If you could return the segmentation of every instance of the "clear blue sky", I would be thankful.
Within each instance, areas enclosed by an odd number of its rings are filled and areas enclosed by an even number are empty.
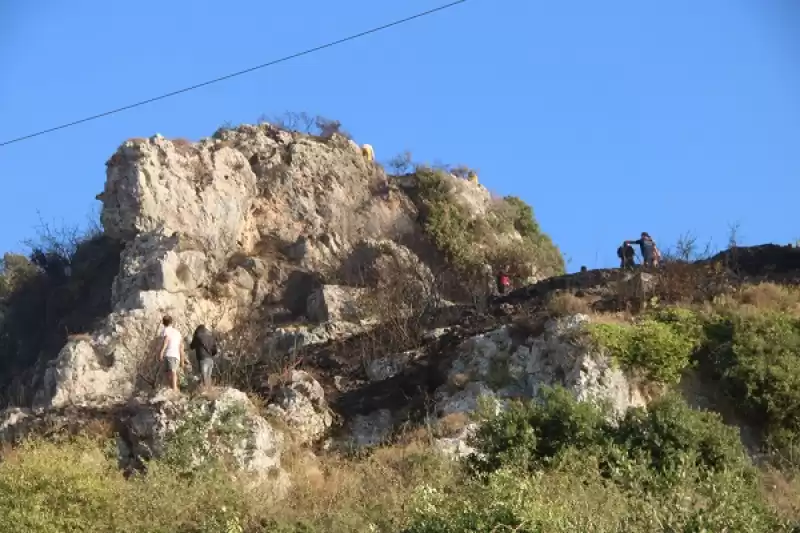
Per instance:
[[[499,194],[516,194],[532,204],[539,222],[571,260],[569,270],[615,264],[618,242],[647,230],[665,248],[687,230],[721,245],[727,240],[728,224],[739,222],[743,243],[788,242],[800,237],[797,212],[800,195],[800,10],[791,7],[792,0],[672,0],[668,2],[610,1],[470,0],[460,6],[363,39],[157,103],[61,131],[0,148],[0,250],[19,249],[41,218],[50,222],[83,222],[97,204],[93,197],[103,189],[105,162],[124,139],[155,134],[194,139],[210,135],[224,122],[255,122],[260,115],[303,110],[339,119],[358,141],[372,143],[380,161],[408,148],[417,160],[467,164],[478,169],[482,183]],[[41,0],[0,2],[0,142],[254,65],[437,6],[445,1],[296,0],[291,2],[182,0],[140,0],[134,3],[105,0]]]

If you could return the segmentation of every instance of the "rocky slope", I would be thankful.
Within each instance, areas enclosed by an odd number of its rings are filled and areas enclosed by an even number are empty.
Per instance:
[[[661,273],[598,271],[543,279],[553,266],[535,258],[553,256],[532,220],[519,220],[518,203],[497,201],[480,185],[443,173],[426,175],[387,176],[381,166],[364,158],[358,145],[336,134],[326,139],[285,131],[266,124],[227,129],[195,144],[159,137],[126,141],[109,160],[101,215],[105,239],[122,251],[110,293],[111,312],[96,329],[70,338],[44,372],[33,405],[7,409],[0,420],[0,441],[15,442],[33,433],[82,430],[103,419],[115,429],[120,466],[137,470],[178,442],[192,467],[209,455],[226,456],[239,467],[273,480],[287,478],[280,459],[288,442],[328,448],[365,447],[392,440],[408,422],[438,427],[437,446],[451,455],[469,453],[466,438],[476,429],[472,414],[485,407],[501,409],[512,399],[533,398],[543,386],[563,385],[578,399],[609,403],[615,416],[647,403],[649,390],[620,369],[607,351],[584,341],[584,331],[593,311],[611,311],[646,305],[654,297],[670,302],[692,294],[702,297],[748,280],[792,277],[797,271],[797,250],[779,247],[739,250],[748,268],[732,269],[728,256],[715,257],[710,263],[679,265]],[[187,338],[200,322],[212,327],[224,341],[219,366],[223,389],[200,394],[187,382],[188,397],[157,391],[158,368],[152,346],[164,314],[170,314]],[[523,255],[529,277],[510,295],[486,301],[493,271],[509,258],[493,256],[486,249],[530,246],[542,246],[542,255]],[[553,314],[547,301],[563,292],[582,299],[586,307]],[[444,240],[455,228],[480,234],[483,240]],[[456,248],[470,247],[469,265]]]
[[[413,269],[423,284],[431,280],[430,268],[443,264],[443,256],[430,242],[420,225],[418,207],[404,189],[414,190],[414,179],[392,180],[388,197],[379,188],[387,180],[382,167],[364,158],[357,144],[337,135],[326,140],[284,131],[266,124],[227,130],[193,145],[157,137],[126,141],[107,163],[107,181],[103,193],[101,218],[105,235],[123,244],[121,266],[112,286],[112,312],[101,328],[80,340],[68,343],[48,370],[35,405],[52,406],[130,396],[145,373],[142,359],[164,313],[172,315],[180,329],[188,334],[200,322],[222,333],[231,330],[241,314],[259,308],[266,320],[290,322],[301,318],[328,322],[343,318],[358,322],[351,311],[357,288],[375,284],[399,268]],[[492,200],[487,191],[478,185],[453,178],[454,197],[478,217],[484,214]]]

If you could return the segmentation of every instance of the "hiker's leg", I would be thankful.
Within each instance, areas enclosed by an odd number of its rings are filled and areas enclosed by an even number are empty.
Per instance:
[[[210,387],[213,368],[213,359],[203,359],[200,364],[201,368],[202,376],[202,382],[205,387]]]
[[[171,358],[166,358],[168,365],[168,370],[170,382],[170,385],[173,390],[178,390],[178,377],[179,359],[169,357]]]

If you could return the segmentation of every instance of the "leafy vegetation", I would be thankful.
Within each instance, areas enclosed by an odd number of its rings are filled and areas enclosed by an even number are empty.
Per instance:
[[[88,331],[111,310],[111,285],[118,270],[121,250],[120,244],[102,235],[94,227],[82,231],[77,228],[55,231],[45,225],[37,241],[29,243],[30,255],[5,254],[0,265],[0,382],[0,388],[5,394],[4,403],[24,404],[30,398],[26,385],[31,376],[27,373],[38,364],[55,356],[69,335]]]
[[[455,267],[465,272],[473,272],[482,264],[487,262],[496,268],[506,268],[517,278],[525,279],[533,273],[533,269],[550,274],[558,274],[564,272],[564,262],[560,252],[547,235],[542,233],[534,217],[532,208],[516,197],[507,197],[497,202],[485,217],[473,217],[467,208],[457,200],[456,182],[447,172],[423,167],[418,167],[416,173],[419,182],[418,194],[421,201],[425,230],[435,244],[448,258]],[[522,240],[503,240],[516,230]]]
[[[710,383],[718,383],[741,420],[761,432],[764,444],[781,460],[796,466],[800,455],[800,320],[796,312],[798,299],[796,291],[773,285],[762,284],[743,288],[735,298],[724,298],[711,307],[680,308],[676,307],[651,310],[631,324],[593,324],[587,327],[591,342],[604,348],[630,373],[644,373],[648,379],[671,384],[676,383],[687,368],[697,366],[703,378]]]
[[[147,475],[125,479],[101,442],[80,438],[69,443],[29,442],[0,461],[0,503],[6,511],[0,517],[0,532],[54,533],[64,531],[166,532],[319,533],[326,532],[445,533],[505,531],[626,533],[729,531],[756,533],[790,532],[800,513],[780,507],[761,486],[766,479],[748,461],[734,429],[723,425],[717,415],[693,410],[677,397],[668,396],[647,410],[633,410],[617,424],[608,423],[602,408],[576,401],[565,390],[546,390],[540,403],[516,404],[508,412],[487,419],[474,442],[485,456],[462,465],[444,458],[420,442],[379,448],[367,457],[353,458],[325,455],[311,462],[303,452],[291,451],[283,457],[294,483],[286,499],[278,501],[271,499],[272,484],[253,485],[246,476],[230,476],[224,469],[195,467],[190,471],[167,460],[151,462]],[[797,497],[797,484],[783,480],[784,498]]]
[[[686,313],[681,310],[670,310],[652,314],[632,324],[591,324],[587,327],[592,343],[606,349],[613,358],[619,362],[624,369],[634,374],[643,373],[645,378],[652,381],[671,384],[678,383],[683,371],[691,364],[692,355],[701,342],[701,329],[693,313]]]

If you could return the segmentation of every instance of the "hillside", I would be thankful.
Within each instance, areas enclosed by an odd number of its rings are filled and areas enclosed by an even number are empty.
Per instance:
[[[328,130],[312,135],[265,124],[224,129],[196,143],[159,137],[125,141],[107,163],[100,232],[71,240],[47,239],[28,257],[7,254],[3,261],[0,366],[6,408],[0,419],[0,438],[6,445],[0,464],[0,531],[364,532],[607,532],[796,531],[800,524],[800,486],[794,478],[800,421],[800,290],[800,249],[780,246],[736,247],[699,262],[670,260],[656,270],[597,270],[566,275],[560,253],[534,220],[532,209],[515,197],[497,198],[458,169],[436,169],[421,165],[389,173],[343,134]],[[212,390],[201,389],[192,373],[185,373],[179,393],[165,389],[153,347],[164,314],[169,314],[186,338],[202,322],[217,334],[221,349]],[[516,288],[502,297],[492,296],[495,271],[508,270]]]

